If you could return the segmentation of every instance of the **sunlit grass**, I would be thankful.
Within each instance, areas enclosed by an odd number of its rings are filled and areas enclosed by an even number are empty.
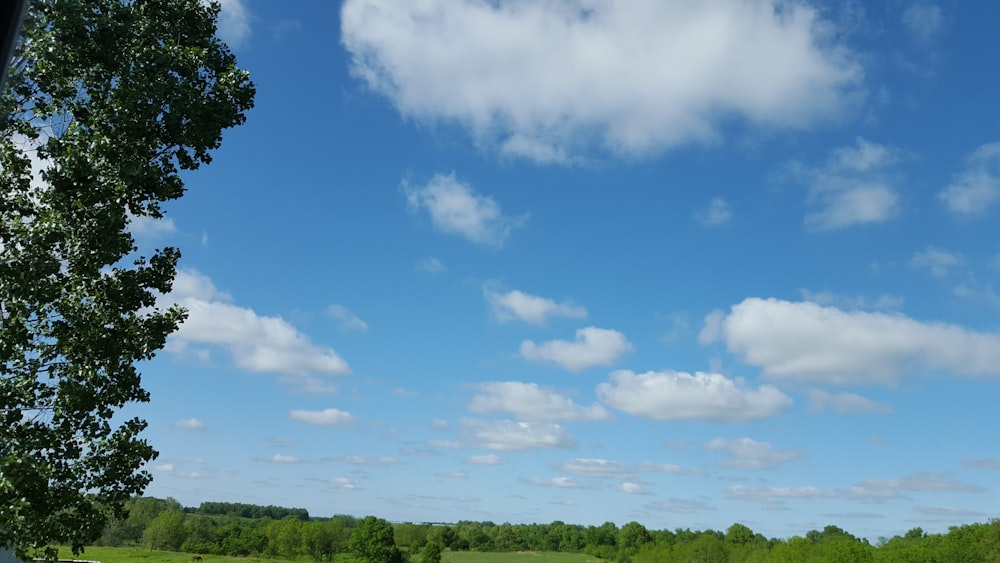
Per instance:
[[[442,555],[442,563],[502,563],[511,562],[534,563],[601,563],[600,559],[583,554],[577,554],[550,552],[522,552],[510,553],[459,551],[445,551]],[[190,563],[194,554],[189,553],[162,551],[136,547],[88,547],[76,559],[98,561],[102,563],[129,563],[133,562],[152,563]],[[293,561],[305,562],[313,560],[306,557],[296,560],[250,557],[244,558],[214,555],[200,554],[204,563],[289,563]],[[334,563],[356,563],[357,560],[348,554],[341,554],[334,559]],[[59,549],[59,557],[66,559],[75,558],[67,546]],[[414,563],[419,563],[420,557],[415,555],[410,559]]]

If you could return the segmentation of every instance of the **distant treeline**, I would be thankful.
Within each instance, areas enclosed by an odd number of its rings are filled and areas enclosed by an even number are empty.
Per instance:
[[[236,516],[246,518],[268,518],[277,520],[289,517],[304,521],[309,520],[308,510],[301,508],[288,508],[269,505],[263,506],[240,503],[216,502],[203,502],[197,509],[185,508],[185,512],[193,512],[199,514],[227,516]]]
[[[604,560],[622,563],[682,562],[727,563],[936,563],[941,562],[1000,563],[1000,521],[951,527],[946,534],[928,534],[916,527],[903,535],[880,539],[874,545],[834,525],[787,539],[768,538],[737,522],[725,530],[650,530],[636,521],[620,527],[610,521],[598,526],[582,526],[558,521],[547,524],[521,524],[463,521],[452,524],[390,523],[374,517],[360,519],[350,516],[310,519],[306,510],[227,503],[204,503],[198,508],[185,508],[172,499],[136,498],[129,501],[129,517],[110,524],[98,545],[114,546],[141,545],[155,549],[234,556],[257,556],[318,561],[337,561],[350,552],[355,559],[375,563],[438,563],[442,550],[487,552],[550,551],[585,553]]]

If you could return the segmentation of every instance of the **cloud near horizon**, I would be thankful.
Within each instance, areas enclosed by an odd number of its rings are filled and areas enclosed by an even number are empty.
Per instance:
[[[728,314],[718,312],[708,316],[700,338],[703,343],[723,341],[728,350],[746,364],[760,367],[764,376],[774,380],[822,383],[836,385],[889,385],[906,375],[942,372],[970,376],[1000,376],[1000,334],[971,331],[953,324],[921,322],[899,314],[858,311],[847,312],[809,302],[792,302],[775,299],[748,298],[731,308]]]

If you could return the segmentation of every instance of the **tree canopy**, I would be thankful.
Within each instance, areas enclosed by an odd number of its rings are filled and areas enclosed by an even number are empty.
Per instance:
[[[162,219],[161,204],[185,193],[181,173],[209,162],[224,129],[243,123],[256,93],[247,72],[237,67],[234,55],[215,35],[219,4],[193,0],[42,0],[32,3],[25,16],[22,39],[0,97],[0,437],[0,545],[14,544],[19,555],[52,543],[71,544],[75,551],[101,534],[111,516],[121,516],[125,500],[144,489],[152,477],[143,468],[157,453],[139,434],[147,424],[139,418],[114,419],[125,404],[148,401],[136,363],[153,357],[184,318],[184,310],[157,301],[171,290],[180,251],[169,247],[140,253],[128,225],[137,218]]]

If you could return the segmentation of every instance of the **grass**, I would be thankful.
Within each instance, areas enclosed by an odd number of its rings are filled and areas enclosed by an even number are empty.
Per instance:
[[[579,554],[552,552],[533,552],[529,551],[508,553],[492,552],[455,552],[447,551],[442,554],[442,563],[504,563],[508,562],[531,563],[603,563],[600,559],[584,554]]]
[[[460,552],[444,551],[442,559],[443,563],[505,563],[509,562],[528,563],[602,563],[602,560],[583,554],[578,554],[547,552],[524,552],[508,553],[476,552],[468,551]],[[76,559],[99,561],[103,563],[190,563],[193,554],[187,553],[152,550],[139,547],[87,547]],[[253,557],[243,558],[202,554],[204,563],[294,563],[290,560]],[[354,563],[355,559],[345,554],[335,557],[335,563]],[[64,547],[59,550],[59,557],[73,559],[70,549]],[[419,562],[419,557],[412,557],[414,562]],[[304,558],[298,561],[309,561]]]
[[[190,563],[194,554],[154,550],[138,547],[86,547],[84,552],[75,558],[83,560],[99,561],[103,563],[129,563],[133,562],[152,563]],[[253,557],[243,558],[202,554],[203,562],[208,563],[289,563],[289,560],[270,559]],[[68,547],[60,547],[58,557],[70,559],[74,558],[71,551]],[[339,558],[336,563],[347,562],[347,557]]]

